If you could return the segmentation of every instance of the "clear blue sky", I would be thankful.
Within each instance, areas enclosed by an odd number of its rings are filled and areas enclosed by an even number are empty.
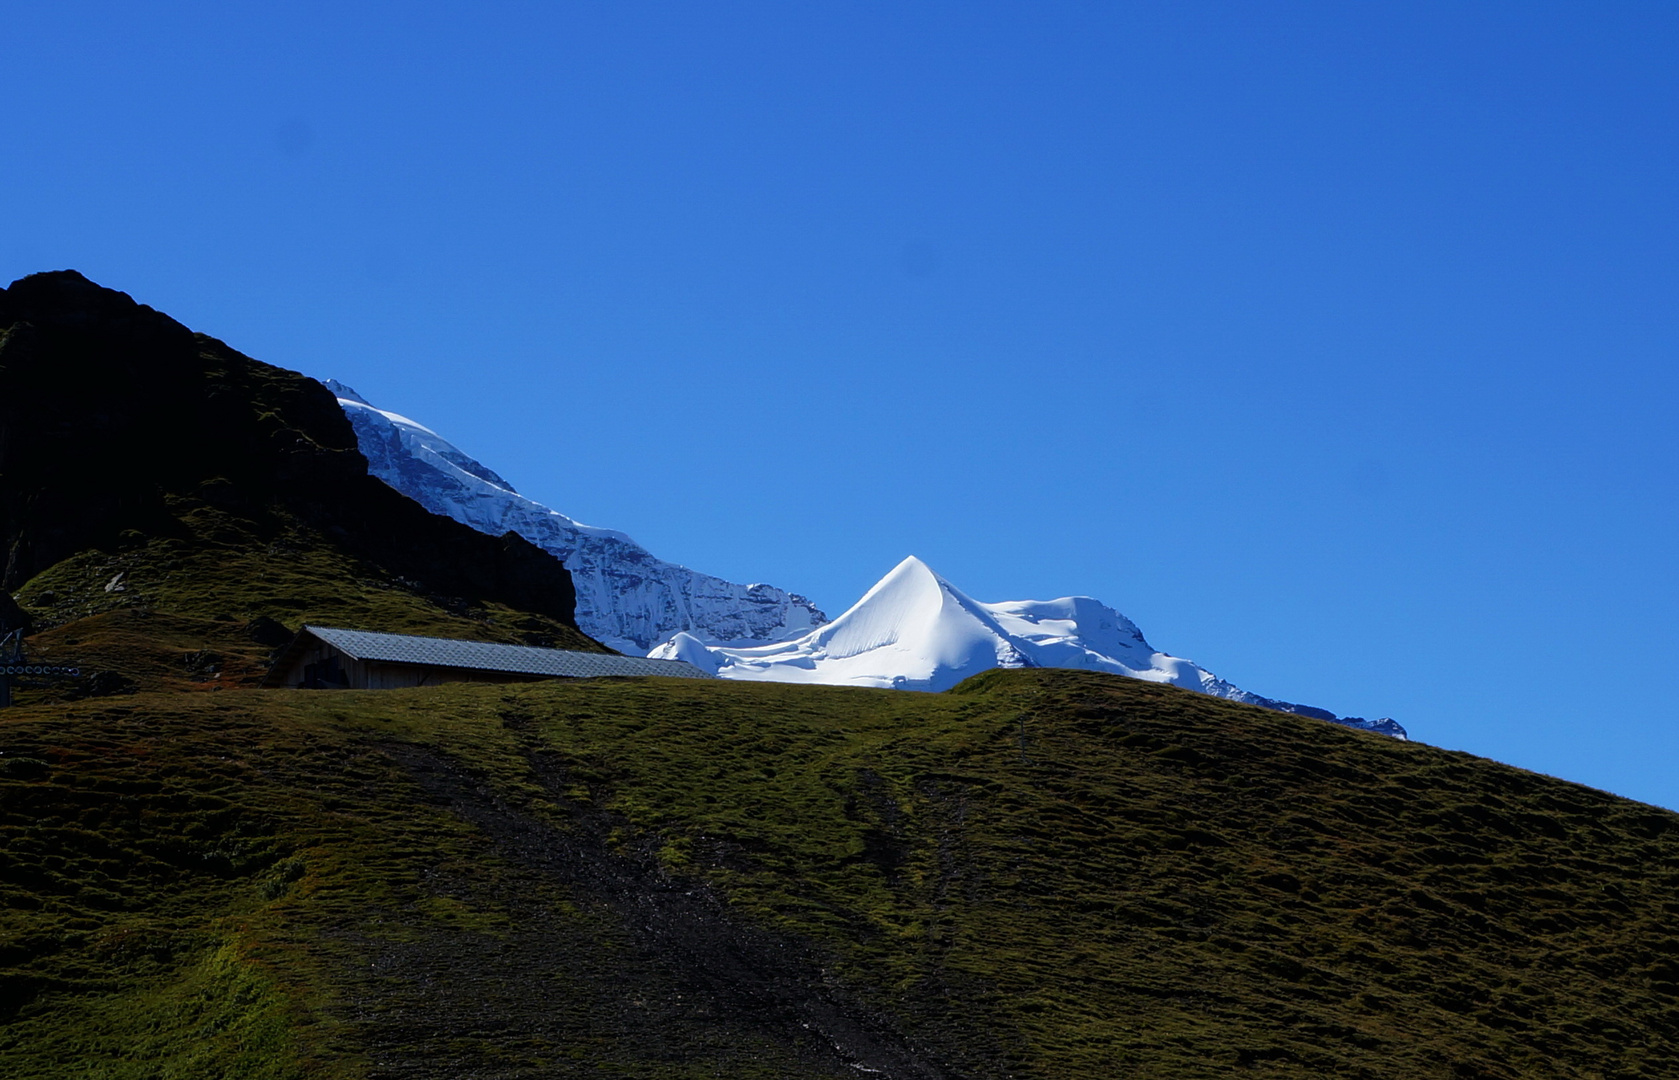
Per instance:
[[[910,552],[983,601],[1089,593],[1127,612],[1159,646],[1258,692],[1405,723],[1417,737],[1679,808],[1675,505],[1679,455],[1679,6],[1597,3],[726,4],[214,5],[5,4],[0,86],[0,278],[71,266],[267,361],[351,383],[372,400],[432,425],[535,497],[703,571],[805,591],[834,615]]]

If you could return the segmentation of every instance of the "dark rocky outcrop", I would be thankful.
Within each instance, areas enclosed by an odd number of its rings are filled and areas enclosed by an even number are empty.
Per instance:
[[[497,603],[573,625],[575,595],[569,574],[557,559],[512,533],[496,539],[430,513],[369,475],[353,432],[331,394],[313,379],[248,358],[218,340],[193,332],[167,316],[71,271],[31,275],[0,291],[0,592],[11,592],[43,570],[87,549],[113,551],[137,539],[186,535],[175,501],[185,497],[259,524],[276,516],[309,529],[343,552],[426,595],[465,605]]]
[[[31,621],[27,613],[20,607],[9,593],[0,590],[0,636],[22,629],[28,631]]]

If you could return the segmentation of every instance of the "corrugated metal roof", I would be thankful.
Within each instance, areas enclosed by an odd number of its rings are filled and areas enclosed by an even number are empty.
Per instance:
[[[667,676],[710,679],[714,677],[687,662],[533,647],[445,639],[312,626],[305,626],[303,630],[358,660],[504,672],[542,676],[578,678],[609,676]]]

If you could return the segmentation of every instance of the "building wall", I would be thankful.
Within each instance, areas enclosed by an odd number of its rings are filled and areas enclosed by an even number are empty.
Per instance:
[[[364,666],[366,672],[357,688],[380,689],[392,689],[420,686],[432,686],[455,682],[502,683],[533,681],[541,677],[501,672],[448,668],[437,668],[403,664],[371,663]]]
[[[365,686],[364,665],[324,642],[315,640],[309,646],[285,673],[281,684],[290,688],[304,687],[339,688]]]

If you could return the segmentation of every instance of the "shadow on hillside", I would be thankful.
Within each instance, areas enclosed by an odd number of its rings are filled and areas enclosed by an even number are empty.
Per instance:
[[[379,748],[409,771],[426,795],[481,831],[514,873],[501,875],[497,900],[513,914],[514,924],[500,934],[438,931],[411,941],[365,943],[373,958],[356,996],[356,1019],[376,1064],[375,1076],[429,1077],[554,1075],[569,1050],[608,1041],[637,1047],[643,1057],[669,1064],[712,1058],[721,1067],[744,1065],[809,1075],[812,1068],[837,1076],[879,1075],[908,1080],[941,1080],[954,1074],[895,1032],[886,1015],[847,992],[806,944],[744,923],[707,887],[666,875],[650,851],[615,848],[613,816],[562,798],[568,782],[555,758],[541,751],[531,754],[532,769],[571,817],[568,832],[509,805],[454,760],[418,745],[394,743]],[[444,892],[470,887],[466,883],[433,881],[430,888]],[[529,1057],[509,1061],[508,1045],[527,1047]]]

